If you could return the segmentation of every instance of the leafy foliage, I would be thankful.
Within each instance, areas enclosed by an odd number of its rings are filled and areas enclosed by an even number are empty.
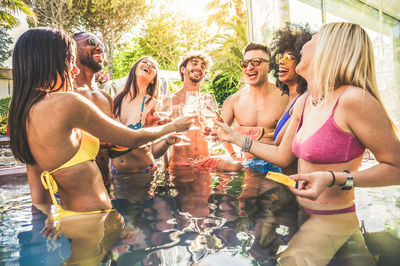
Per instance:
[[[147,13],[149,7],[146,4],[146,0],[86,0],[85,2],[84,9],[81,15],[82,22],[85,27],[92,32],[101,34],[103,41],[109,49],[107,54],[108,64],[108,72],[112,80],[113,76],[113,60],[114,48],[124,34],[135,26],[143,15]]]
[[[8,46],[12,44],[12,39],[7,32],[7,31],[4,27],[0,26],[0,67],[3,66],[4,62],[11,56],[12,52],[9,48],[10,47]]]
[[[121,47],[121,51],[116,54],[114,62],[114,68],[115,78],[119,78],[125,76],[129,71],[134,62],[143,56],[152,56],[159,63],[160,69],[167,70],[177,70],[180,59],[183,54],[190,50],[206,50],[209,37],[201,22],[190,20],[182,14],[175,11],[154,9],[144,18],[143,23],[139,29],[140,33],[137,37],[133,38],[131,42],[123,47]]]
[[[8,114],[9,109],[9,105],[11,98],[11,97],[0,98],[0,135],[6,135],[7,130]]]
[[[221,73],[215,77],[210,85],[207,89],[207,91],[211,92],[214,94],[217,101],[219,105],[222,105],[226,98],[228,97],[240,89],[240,78],[229,73]]]
[[[72,33],[73,29],[80,27],[80,21],[79,16],[81,13],[82,7],[79,3],[83,1],[75,0],[76,1],[70,0],[24,0],[30,6],[37,16],[37,23],[29,23],[30,26],[47,26],[68,32],[68,33]]]
[[[240,89],[240,79],[242,75],[242,70],[240,66],[240,62],[243,58],[243,54],[242,52],[247,43],[246,30],[245,22],[236,18],[235,22],[230,22],[225,25],[226,33],[217,35],[213,41],[218,45],[211,53],[214,61],[214,64],[211,70],[211,84],[209,91],[213,92],[216,96],[217,101],[222,104],[228,96]]]
[[[36,20],[35,15],[28,5],[25,4],[23,0],[4,0],[0,1],[0,26],[7,28],[12,28],[18,25],[19,24],[18,20],[14,15],[19,12],[22,12],[29,16],[32,20]]]
[[[248,43],[247,39],[246,20],[244,9],[244,0],[235,0],[231,1],[225,0],[216,0],[210,2],[206,8],[213,12],[208,21],[209,24],[214,23],[223,29],[223,33],[217,35],[211,40],[216,46],[210,54],[215,62],[211,70],[211,84],[208,90],[216,95],[217,100],[221,105],[227,97],[240,89],[240,80],[242,73],[240,66],[240,62],[243,58],[243,49]]]
[[[207,20],[209,26],[214,23],[220,28],[222,28],[229,23],[234,23],[239,22],[245,18],[245,2],[242,0],[213,0],[208,3],[206,7],[207,10],[212,11]]]

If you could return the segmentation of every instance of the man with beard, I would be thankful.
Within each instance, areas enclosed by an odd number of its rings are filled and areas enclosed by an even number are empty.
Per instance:
[[[266,45],[258,43],[249,43],[244,49],[244,57],[241,65],[245,79],[247,84],[240,90],[227,98],[223,105],[221,116],[230,127],[235,119],[238,125],[237,130],[244,134],[249,131],[267,132],[263,135],[259,133],[258,140],[267,143],[273,143],[272,135],[278,121],[285,111],[289,99],[287,95],[282,95],[281,91],[272,83],[268,82],[269,65],[271,58],[271,53],[269,49]],[[249,153],[245,153],[245,158],[244,166],[265,172],[268,171],[280,171],[280,168],[253,156]],[[225,147],[233,159],[239,159],[238,155],[234,150],[231,143],[224,143]]]
[[[208,143],[201,134],[200,129],[196,129],[187,131],[187,135],[191,140],[188,144],[183,146],[177,145],[172,146],[170,154],[169,163],[169,168],[190,167],[201,167],[224,171],[237,171],[241,169],[241,164],[237,162],[233,162],[220,158],[209,158]],[[173,97],[173,105],[185,105],[187,92],[199,92],[201,83],[208,71],[210,63],[208,56],[199,51],[187,53],[183,58],[179,66],[180,77],[183,82],[183,88],[175,93]],[[194,125],[201,126],[197,120]]]
[[[112,97],[105,92],[97,87],[95,80],[95,73],[103,70],[104,66],[103,62],[104,56],[104,46],[97,37],[90,33],[85,32],[74,33],[73,37],[77,44],[76,64],[80,71],[76,78],[75,77],[74,91],[84,96],[92,102],[109,117],[113,117],[113,102]],[[104,183],[107,188],[110,184],[109,180],[110,176],[109,165],[109,158],[107,146],[102,145],[96,158],[96,162],[102,174]]]

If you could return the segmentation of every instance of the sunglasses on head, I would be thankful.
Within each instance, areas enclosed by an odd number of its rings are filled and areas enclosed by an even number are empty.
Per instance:
[[[281,60],[283,60],[283,62],[286,66],[290,61],[292,61],[295,59],[293,58],[288,54],[286,53],[278,53],[276,57],[276,61],[275,61],[278,66]]]
[[[249,62],[252,66],[256,67],[258,66],[263,62],[268,62],[268,60],[261,58],[255,58],[248,60],[244,60],[240,62],[240,66],[243,68],[247,68],[249,64]]]

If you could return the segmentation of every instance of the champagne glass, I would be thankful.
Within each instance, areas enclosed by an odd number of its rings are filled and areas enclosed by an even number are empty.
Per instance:
[[[199,116],[199,120],[202,125],[202,126],[206,126],[211,129],[215,126],[213,121],[218,118],[217,112],[218,108],[218,104],[213,94],[205,93],[201,93],[200,97],[201,109],[201,115]],[[212,147],[216,147],[223,143],[221,142],[213,142]],[[204,137],[208,142],[212,141],[212,137],[210,136],[206,136],[208,137]]]
[[[172,97],[169,95],[163,95],[158,98],[156,107],[155,111],[158,116],[163,119],[167,119],[171,114],[172,110]]]
[[[214,125],[213,120],[217,118],[214,110],[215,110],[216,106],[214,101],[215,99],[212,94],[205,93],[201,93],[200,95],[200,99],[201,113],[198,118],[200,123],[203,127],[207,127],[211,129]],[[211,137],[210,136],[206,136],[204,137],[207,141],[211,141]]]
[[[184,110],[183,110],[185,115],[198,115],[200,112],[200,99],[199,92],[195,91],[190,91],[186,92],[186,100],[184,108]]]
[[[195,91],[189,91],[187,92],[186,93],[186,100],[185,104],[183,108],[183,114],[186,116],[200,115],[200,110],[201,108],[200,103],[199,92]],[[201,129],[197,126],[192,126],[189,130]]]
[[[183,109],[181,105],[172,105],[172,111],[170,117],[170,118],[172,121],[178,118],[183,117]],[[181,139],[181,142],[176,143],[175,146],[180,146],[189,145],[191,140],[189,137],[187,137],[186,133],[175,133],[175,135]]]

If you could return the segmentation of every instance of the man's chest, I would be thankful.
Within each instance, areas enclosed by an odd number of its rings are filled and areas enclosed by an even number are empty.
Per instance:
[[[241,101],[236,103],[233,109],[234,113],[235,119],[239,125],[244,126],[260,126],[266,129],[271,128],[275,128],[278,121],[282,115],[282,107],[277,106],[276,104],[270,101],[255,101],[247,102]]]

